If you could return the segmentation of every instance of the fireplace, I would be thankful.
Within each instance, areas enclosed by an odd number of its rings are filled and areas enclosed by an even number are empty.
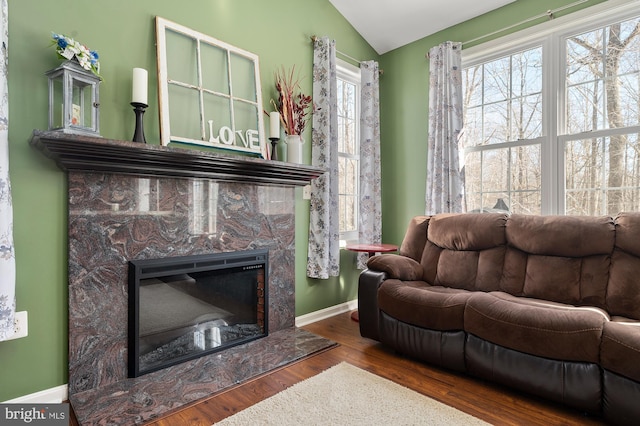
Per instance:
[[[131,425],[150,421],[166,413],[332,346],[333,342],[295,327],[295,187],[304,185],[325,171],[310,166],[188,149],[158,146],[94,137],[35,131],[30,143],[68,173],[68,201],[69,399],[80,424]],[[265,336],[129,379],[128,307],[129,303],[128,262],[238,252],[262,249],[267,252],[269,264],[264,269],[269,302],[265,304]],[[210,340],[216,338],[215,332],[209,332]]]
[[[241,251],[201,255],[129,261],[129,344],[128,359],[129,377],[135,377],[260,338],[268,334],[267,312],[268,300],[267,288],[268,250],[246,250]]]

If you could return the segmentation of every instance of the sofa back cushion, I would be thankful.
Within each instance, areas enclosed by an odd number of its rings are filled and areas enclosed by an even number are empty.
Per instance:
[[[506,248],[505,227],[507,220],[507,214],[491,213],[489,214],[441,214],[431,217],[428,225],[427,238],[421,260],[424,271],[424,280],[431,284],[468,290],[494,291],[500,289],[504,259]]]
[[[399,254],[413,259],[418,262],[420,262],[422,253],[424,250],[427,239],[427,232],[430,216],[415,216],[410,222],[405,233],[405,235],[399,250]]]
[[[610,277],[606,295],[607,309],[612,316],[620,316],[640,320],[640,212],[620,213],[615,219],[616,235],[616,240],[611,262]]]
[[[506,255],[504,288],[511,294],[576,305],[591,305],[604,308],[612,253],[615,240],[615,227],[612,217],[540,216],[512,214],[509,219],[506,228],[506,237],[509,248]]]

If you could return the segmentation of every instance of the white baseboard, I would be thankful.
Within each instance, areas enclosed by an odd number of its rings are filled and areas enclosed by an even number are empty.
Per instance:
[[[320,310],[296,317],[295,324],[298,328],[312,323],[318,321],[343,313],[351,311],[357,309],[358,303],[358,299],[347,302]]]
[[[48,389],[2,402],[3,403],[24,403],[28,404],[45,403],[59,403],[68,400],[68,387],[67,384]],[[343,313],[357,309],[357,299],[303,315],[295,318],[295,326],[300,327]]]
[[[47,404],[60,403],[68,399],[68,386],[65,384],[53,388],[47,389],[34,393],[26,395],[13,399],[2,402],[4,403],[13,403],[36,404],[43,403]]]

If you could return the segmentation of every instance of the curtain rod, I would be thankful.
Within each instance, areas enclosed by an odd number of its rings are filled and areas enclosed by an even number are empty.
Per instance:
[[[511,25],[490,33],[475,38],[462,43],[463,45],[478,41],[509,30],[522,25],[526,24],[530,22],[544,17],[548,17],[550,21],[555,18],[554,14],[565,10],[589,1],[590,0],[579,0],[564,6],[549,10],[519,22]]]
[[[336,49],[336,53],[350,60],[359,64],[362,64],[363,62],[344,53]],[[315,43],[318,39],[317,35],[313,35],[310,37],[311,41]],[[381,75],[385,72],[381,69],[379,69],[379,74]]]

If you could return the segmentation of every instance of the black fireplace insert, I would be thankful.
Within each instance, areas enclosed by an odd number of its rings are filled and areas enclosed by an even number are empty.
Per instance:
[[[268,250],[241,251],[156,259],[136,260],[129,261],[129,326],[128,367],[129,377],[135,377],[195,358],[266,336],[268,332],[267,308],[268,304]]]

